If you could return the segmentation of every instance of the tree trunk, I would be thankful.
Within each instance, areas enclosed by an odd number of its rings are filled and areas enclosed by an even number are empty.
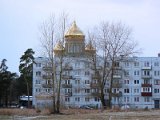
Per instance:
[[[112,62],[112,67],[111,74],[111,78],[110,81],[111,79],[110,83],[109,94],[109,107],[111,110],[112,106],[112,90],[113,78],[114,66],[114,62]]]
[[[105,96],[103,92],[103,89],[101,89],[101,95],[100,93],[101,96],[100,97],[102,105],[102,110],[106,109],[106,104],[104,96]]]
[[[61,88],[62,74],[62,57],[64,56],[61,56],[60,61],[60,67],[61,65],[60,72],[60,78],[58,88],[57,101],[57,113],[60,113],[60,92]]]
[[[111,110],[112,105],[111,107],[112,96],[111,93],[112,95],[112,89],[110,87],[109,92],[109,97],[108,106]]]
[[[60,113],[60,88],[58,88],[57,100],[56,104],[57,102],[56,106],[57,108],[56,113]],[[59,86],[60,86],[60,85],[59,84]]]
[[[5,96],[5,107],[8,107],[8,91],[6,89]]]
[[[51,113],[55,114],[53,113],[56,113],[56,109],[55,96],[55,85],[54,78],[54,74],[52,73],[52,85],[53,99],[53,108],[51,112]],[[54,71],[53,64],[52,62],[52,72]]]
[[[59,86],[58,90],[57,99],[57,106],[56,104],[57,109],[56,112],[59,113],[60,113],[60,92],[61,86],[60,88],[61,84],[61,80],[58,82],[60,82],[58,88]]]
[[[56,113],[60,113],[60,83],[59,84],[58,86],[59,88],[58,87],[57,102],[56,103],[58,103],[56,104],[56,108],[57,110],[56,110]],[[59,81],[60,82],[60,81]]]
[[[53,111],[50,113],[56,113],[56,108],[55,99],[55,95],[53,95]]]

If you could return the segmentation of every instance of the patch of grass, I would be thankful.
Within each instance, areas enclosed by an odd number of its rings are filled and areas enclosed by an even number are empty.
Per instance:
[[[5,108],[4,109],[0,109],[0,115],[6,115],[11,116],[15,115],[22,116],[30,116],[45,115],[49,115],[50,114],[49,110],[45,109],[41,111],[38,111],[34,109],[17,109],[19,108],[15,109],[11,109]]]

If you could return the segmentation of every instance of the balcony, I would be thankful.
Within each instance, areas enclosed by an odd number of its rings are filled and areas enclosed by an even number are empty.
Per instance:
[[[74,68],[71,66],[65,66],[64,65],[63,70],[72,70]]]
[[[72,92],[68,93],[65,93],[66,98],[67,97],[71,97],[72,96]]]
[[[90,86],[92,88],[99,88],[99,87],[98,83],[91,83]]]
[[[100,95],[100,93],[98,92],[92,92],[91,95],[95,97],[99,97]]]
[[[101,70],[102,68],[102,66],[96,66],[96,70]],[[93,70],[95,70],[95,67],[93,66],[90,68]]]
[[[46,66],[45,65],[42,69],[45,71],[52,71],[52,67]]]
[[[151,70],[153,68],[150,66],[146,66],[148,67],[142,67],[142,70]]]
[[[113,75],[113,78],[116,79],[121,79],[123,77],[119,74],[115,75]]]
[[[62,75],[62,79],[72,79],[72,76],[68,75]]]
[[[142,75],[142,77],[141,75],[142,79],[151,79],[152,77],[152,75]]]
[[[122,83],[114,82],[112,85],[113,88],[122,88]]]
[[[152,84],[142,84],[141,87],[152,87]]]
[[[121,97],[122,96],[122,92],[118,92],[120,93],[113,93],[111,94],[113,98],[114,97]]]
[[[52,75],[43,75],[42,78],[45,79],[51,79],[52,77]]]
[[[115,66],[114,69],[117,70],[121,70],[123,68],[120,66]]]
[[[152,84],[143,84],[141,85],[142,89],[141,96],[152,96]]]
[[[98,79],[99,78],[98,75],[94,75],[93,74],[92,79]]]
[[[152,92],[141,92],[141,96],[152,96]]]
[[[52,85],[50,84],[42,84],[42,87],[45,88],[52,88]]]
[[[62,84],[62,87],[65,88],[72,88],[72,84]]]

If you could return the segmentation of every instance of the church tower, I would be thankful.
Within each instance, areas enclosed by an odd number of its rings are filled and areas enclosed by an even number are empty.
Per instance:
[[[65,38],[65,54],[70,56],[75,57],[83,56],[85,52],[85,36],[81,30],[80,30],[76,24],[75,20],[73,23],[67,32],[66,31]]]

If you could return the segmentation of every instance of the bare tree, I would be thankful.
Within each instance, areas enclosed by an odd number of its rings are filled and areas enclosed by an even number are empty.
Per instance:
[[[107,106],[107,102],[105,96],[104,90],[107,86],[106,85],[107,81],[109,84],[109,88],[108,103],[108,107],[111,108],[112,95],[113,82],[114,78],[113,77],[115,73],[116,69],[116,63],[120,61],[121,59],[121,57],[119,56],[127,57],[135,54],[139,52],[140,51],[136,49],[137,45],[137,44],[132,38],[132,33],[130,28],[125,25],[121,23],[114,23],[104,22],[98,26],[97,29],[95,36],[94,38],[92,33],[90,36],[93,36],[88,38],[93,41],[93,37],[95,40],[95,45],[97,45],[96,50],[100,50],[98,52],[100,56],[98,57],[96,56],[98,56],[97,52],[94,56],[91,56],[93,65],[94,65],[94,73],[97,79],[99,88],[99,97],[101,101],[102,105],[103,108]],[[101,64],[102,68],[98,70],[97,58],[99,58],[101,59]]]
[[[41,40],[42,48],[43,48],[45,53],[45,57],[49,58],[48,59],[48,62],[50,65],[46,67],[50,67],[50,69],[47,69],[47,72],[51,73],[51,79],[50,77],[51,82],[50,82],[52,90],[53,104],[53,113],[59,113],[60,111],[60,93],[62,77],[62,73],[63,69],[62,68],[64,52],[64,46],[63,48],[64,42],[64,35],[66,27],[67,15],[68,14],[63,13],[62,14],[59,18],[60,19],[56,19],[55,16],[52,15],[49,20],[43,23],[40,29],[41,33]],[[58,49],[56,48],[57,46],[58,48]]]
[[[41,43],[44,50],[45,54],[48,59],[49,62],[51,66],[50,72],[51,72],[52,89],[53,94],[52,98],[53,96],[53,111],[54,113],[56,112],[55,105],[56,107],[55,100],[55,80],[54,76],[55,72],[54,67],[54,58],[53,47],[55,43],[56,39],[55,41],[55,17],[53,16],[51,16],[49,20],[43,23],[40,29],[41,33]]]
[[[60,47],[61,46],[59,50],[58,50],[59,52],[56,56],[58,60],[56,61],[60,61],[58,63],[60,67],[59,68],[59,76],[56,76],[57,79],[58,77],[57,84],[57,89],[58,87],[57,96],[57,100],[56,104],[58,114],[60,111],[60,98],[61,88],[62,78],[63,70],[64,54],[65,54],[64,47],[64,40],[65,42],[64,35],[66,30],[67,14],[64,13],[60,16],[59,21],[59,27],[57,28],[61,28],[59,30],[59,39],[58,43]],[[57,50],[54,50],[55,54]]]

